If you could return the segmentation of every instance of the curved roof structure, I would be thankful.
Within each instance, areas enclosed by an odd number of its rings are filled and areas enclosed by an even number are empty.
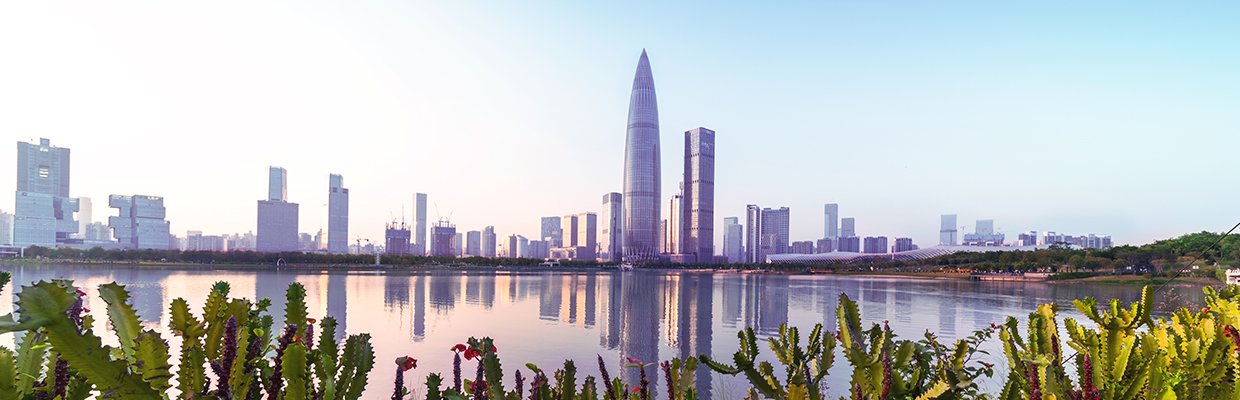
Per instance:
[[[767,256],[767,263],[851,263],[869,260],[894,261],[910,261],[930,258],[962,252],[980,253],[1002,251],[1030,251],[1049,248],[1051,245],[1023,246],[955,246],[940,245],[932,247],[908,251],[892,253],[866,253],[838,252],[814,254],[780,254]]]

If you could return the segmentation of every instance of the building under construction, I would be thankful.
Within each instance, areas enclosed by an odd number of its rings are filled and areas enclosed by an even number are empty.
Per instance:
[[[411,255],[412,253],[410,226],[406,223],[393,221],[393,222],[386,224],[385,237],[386,248],[385,253],[391,255]]]

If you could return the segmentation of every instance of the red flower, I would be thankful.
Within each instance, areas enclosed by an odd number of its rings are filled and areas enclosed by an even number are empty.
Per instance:
[[[1201,309],[1201,313],[1205,313],[1209,312],[1209,307],[1204,307]]]
[[[75,292],[81,296],[86,296],[87,294],[87,293],[79,289],[75,290]]]
[[[407,371],[416,368],[417,360],[411,357],[405,356],[406,357],[401,357],[396,360],[399,367],[403,371]]]
[[[466,349],[463,355],[466,359],[467,360],[471,360],[475,357],[480,356],[480,353],[475,350],[471,348],[467,349]]]
[[[627,362],[633,364],[642,364],[642,362],[641,360],[630,357],[626,357]]]
[[[307,318],[307,322],[310,324],[315,324],[317,322],[316,319],[312,318]]]
[[[640,389],[640,387],[634,387],[632,391],[633,393],[637,393]]]
[[[497,352],[497,350],[495,346],[491,346],[491,351],[493,352]]]
[[[449,349],[452,351],[456,351],[459,352],[467,350],[468,348],[466,345],[462,344],[458,344]]]

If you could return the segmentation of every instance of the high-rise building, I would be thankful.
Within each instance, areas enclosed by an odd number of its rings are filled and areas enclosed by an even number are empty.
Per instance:
[[[557,216],[552,217],[543,217],[541,220],[540,232],[541,236],[540,240],[545,240],[550,242],[552,247],[562,247],[563,243],[562,236],[563,234],[561,217]]]
[[[1038,240],[1038,235],[1036,231],[1029,231],[1018,236],[1017,246],[1032,246],[1037,244]]]
[[[790,254],[814,254],[814,242],[810,241],[797,241],[791,243],[790,248]]]
[[[751,204],[747,206],[746,212],[745,247],[746,254],[745,259],[745,263],[760,263],[765,262],[765,256],[762,252],[762,229],[761,225],[762,211],[760,207],[756,205]]]
[[[456,237],[453,243],[453,254],[461,257],[465,256],[465,236],[464,232],[457,232]]]
[[[893,248],[893,252],[897,252],[910,251],[916,249],[916,246],[913,245],[911,238],[896,238],[895,243]]]
[[[528,257],[528,253],[529,243],[528,239],[520,235],[513,234],[505,238],[504,246],[507,252],[505,256],[509,258],[521,258]]]
[[[287,173],[285,168],[270,166],[269,196],[268,200],[259,200],[257,204],[257,225],[256,252],[294,252],[299,250],[298,226],[299,204],[288,202],[287,193]],[[118,233],[117,238],[121,239]]]
[[[975,230],[975,234],[982,235],[994,234],[994,220],[977,220]]]
[[[74,213],[80,211],[78,199],[69,197],[70,175],[70,149],[51,146],[49,139],[41,138],[39,144],[17,142],[17,172],[12,245],[23,248],[33,245],[48,247],[76,242],[72,238],[79,230],[79,223],[73,219]]]
[[[621,260],[621,225],[622,196],[620,193],[612,192],[603,196],[603,208],[599,217],[600,231],[600,253],[597,260],[604,262],[615,262]],[[535,257],[545,259],[547,256]]]
[[[942,214],[941,219],[940,235],[939,244],[942,245],[948,245],[953,246],[957,244],[957,228],[956,224],[957,218],[957,214]]]
[[[1003,246],[1006,237],[1001,233],[995,233],[993,226],[993,220],[978,220],[975,227],[975,232],[972,234],[965,234],[963,238],[962,244],[970,246]]]
[[[549,246],[550,242],[545,240],[529,240],[529,251],[528,258],[546,259],[550,257],[550,248]]]
[[[816,252],[820,254],[823,253],[831,253],[834,249],[834,245],[837,239],[825,238],[817,240]]]
[[[714,234],[713,226],[714,218],[713,209],[714,205],[715,157],[715,131],[702,127],[685,132],[685,158],[683,191],[684,201],[684,229],[682,253],[695,254],[697,262],[713,262]]]
[[[854,236],[848,236],[846,237],[842,236],[837,238],[837,243],[836,245],[837,251],[859,253],[861,252],[861,238]]]
[[[623,183],[623,218],[624,224],[622,229],[624,256],[625,260],[646,261],[658,259],[660,211],[661,195],[660,138],[656,96],[652,72],[646,52],[642,50],[632,87],[627,125]]]
[[[93,222],[93,205],[91,199],[88,197],[77,197],[79,205],[79,210],[77,214],[77,219],[79,224],[79,228],[76,237],[85,239],[87,231],[87,227]]]
[[[11,246],[13,243],[13,231],[14,215],[0,210],[0,246]]]
[[[579,246],[578,237],[579,231],[577,214],[570,214],[564,216],[561,218],[562,226],[560,239],[561,247],[574,247]]]
[[[457,239],[455,225],[445,220],[441,220],[432,227],[432,232],[431,255],[437,257],[456,257],[454,250],[457,247],[455,243]]]
[[[598,246],[597,235],[597,214],[590,212],[584,212],[577,215],[577,247],[579,247],[578,254],[578,259],[585,260],[595,260]]]
[[[481,244],[482,232],[478,231],[468,231],[466,234],[465,254],[468,256],[481,256]]]
[[[408,255],[412,254],[411,247],[411,232],[407,223],[394,221],[386,224],[385,235],[385,254],[394,255]],[[348,247],[346,242],[345,247],[345,251],[347,254]],[[332,236],[329,233],[329,244]]]
[[[841,218],[841,224],[840,233],[837,237],[856,237],[855,218],[851,217],[846,218]]]
[[[876,254],[887,253],[888,250],[887,245],[887,237],[881,236],[877,237],[864,237],[864,249],[863,253],[869,253]]]
[[[684,254],[683,244],[684,234],[684,207],[683,194],[673,195],[669,202],[669,213],[667,218],[665,246],[663,252],[671,254]],[[683,181],[681,184],[681,193],[683,193]]]
[[[496,257],[497,238],[493,226],[486,226],[483,230],[481,240],[481,255],[484,257]]]
[[[138,195],[131,196],[111,195],[109,199],[109,207],[119,209],[118,216],[109,217],[109,225],[118,241],[133,249],[147,249],[166,250],[170,249],[169,237],[170,233],[170,223],[165,220],[166,212],[162,197]]]
[[[328,225],[327,252],[335,254],[346,254],[348,249],[349,190],[343,187],[343,177],[338,174],[329,174],[328,214]],[[400,253],[394,253],[390,246],[387,250],[387,254],[410,254],[408,246],[404,245],[400,248]],[[408,227],[402,222],[402,229],[408,232]]]
[[[740,224],[738,217],[724,217],[724,254],[730,263],[742,262],[744,258],[744,226]]]
[[[287,190],[287,173],[286,168],[271,166],[269,170],[269,192],[268,201],[288,201]]]
[[[789,232],[790,212],[788,207],[782,207],[778,209],[766,208],[762,210],[761,225],[761,233],[775,235],[775,241],[772,248],[775,252],[773,253],[766,253],[766,255],[775,254],[783,254],[788,253],[789,239]]]
[[[415,212],[414,243],[413,250],[416,255],[425,255],[427,251],[427,195],[423,193],[415,193]]]
[[[838,228],[839,213],[838,210],[838,204],[834,203],[829,203],[824,205],[824,234],[823,238],[831,239],[835,239],[839,233]],[[823,250],[819,245],[818,253],[824,253],[832,251],[829,249]]]

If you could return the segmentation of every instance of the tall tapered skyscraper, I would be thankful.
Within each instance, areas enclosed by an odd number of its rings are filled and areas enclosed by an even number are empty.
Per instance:
[[[622,243],[625,259],[635,261],[654,260],[658,258],[660,238],[659,232],[661,187],[660,148],[660,137],[656,97],[652,73],[645,50],[643,50],[637,68],[632,88],[626,135],[623,193]]]

